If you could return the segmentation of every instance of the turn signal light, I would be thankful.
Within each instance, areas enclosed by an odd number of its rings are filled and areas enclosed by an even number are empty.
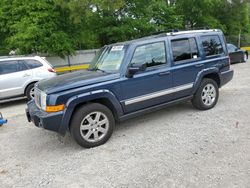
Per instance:
[[[46,108],[46,112],[50,113],[54,112],[58,112],[64,110],[64,104],[60,105],[52,106],[47,106]]]

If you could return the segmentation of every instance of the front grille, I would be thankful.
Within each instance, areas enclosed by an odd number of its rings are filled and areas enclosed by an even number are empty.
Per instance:
[[[41,91],[37,88],[35,88],[35,95],[34,99],[37,106],[37,107],[41,108]]]

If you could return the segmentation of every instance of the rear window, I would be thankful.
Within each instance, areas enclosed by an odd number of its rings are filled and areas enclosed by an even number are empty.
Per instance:
[[[199,55],[197,44],[195,38],[191,38],[187,39],[184,39],[172,40],[171,43],[173,53],[173,57],[175,64],[179,64],[186,60],[196,59],[200,56]]]
[[[22,71],[29,69],[28,68],[25,64],[16,60],[12,60],[14,61],[0,61],[0,75],[12,73]]]
[[[228,52],[231,53],[236,51],[237,47],[231,44],[227,44]]]
[[[31,69],[37,68],[43,66],[43,64],[36,60],[24,60],[25,64]]]
[[[215,35],[213,36],[203,36],[201,37],[202,43],[206,56],[210,56],[217,55],[225,53],[224,52],[221,41],[220,40],[219,36]]]

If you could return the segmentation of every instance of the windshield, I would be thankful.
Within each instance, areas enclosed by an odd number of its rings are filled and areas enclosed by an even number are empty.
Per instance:
[[[91,64],[89,69],[92,70],[99,70],[107,72],[116,72],[119,70],[124,57],[127,46],[121,45],[114,45],[116,46],[111,46],[103,47],[97,54],[93,60]]]

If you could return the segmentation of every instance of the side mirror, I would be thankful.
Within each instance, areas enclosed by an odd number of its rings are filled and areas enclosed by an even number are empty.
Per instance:
[[[235,51],[239,51],[241,49],[237,47],[235,50]]]
[[[127,75],[128,78],[132,78],[137,72],[141,71],[145,71],[147,66],[146,64],[146,63],[139,66],[131,66],[128,68]]]

